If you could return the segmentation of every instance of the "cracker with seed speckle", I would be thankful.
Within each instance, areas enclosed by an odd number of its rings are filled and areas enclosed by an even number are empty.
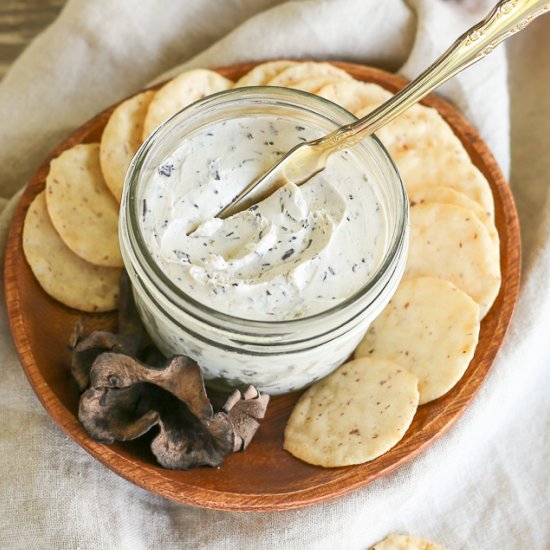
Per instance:
[[[60,237],[73,252],[85,260],[96,265],[111,267],[122,267],[123,263],[120,251],[118,237],[118,204],[105,183],[100,165],[98,143],[77,145],[65,151],[58,157],[51,161],[50,168],[46,181],[46,203],[51,220]]]
[[[494,201],[490,187],[486,179],[472,163],[466,150],[451,128],[436,109],[417,104],[377,131],[377,135],[389,152],[397,167],[407,189],[411,194],[418,186],[441,186],[450,187],[464,194],[481,205],[484,211],[494,220]],[[358,113],[359,118],[370,111],[372,107]]]
[[[450,187],[464,194],[481,205],[485,213],[493,220],[494,216],[494,201],[492,192],[487,181],[481,172],[468,160],[462,159],[452,153],[450,149],[442,149],[432,153],[415,150],[404,153],[391,153],[409,193],[414,194],[418,186],[434,185]]]
[[[471,210],[461,207],[447,204],[427,203],[419,203],[410,208],[410,236],[409,251],[405,273],[406,278],[427,276],[440,278],[451,282],[470,296],[479,304],[481,319],[486,315],[498,294],[501,280],[499,250],[494,244],[487,230]]]
[[[285,60],[280,60],[276,61],[272,61],[260,64],[247,73],[235,83],[235,87],[254,86],[265,86],[282,71],[299,64],[297,61]]]
[[[183,73],[171,80],[156,92],[150,103],[144,123],[144,130],[143,139],[147,138],[157,127],[182,109],[194,102],[204,97],[233,87],[233,82],[214,71],[203,69],[194,69]]]
[[[450,282],[430,277],[423,277],[403,281],[382,314],[374,320],[355,353],[355,358],[366,357],[379,357],[391,360],[405,367],[419,378],[420,405],[434,400],[448,392],[462,377],[474,354],[479,334],[479,306],[467,295]]]
[[[267,83],[271,86],[291,87],[300,82],[313,79],[324,79],[325,84],[336,82],[343,80],[353,80],[351,76],[343,70],[329,63],[315,62],[303,62],[284,70]]]
[[[411,423],[418,405],[418,379],[405,368],[388,360],[376,358],[362,358],[344,364],[329,376],[309,388],[302,396],[296,405],[285,428],[284,448],[299,459],[309,463],[326,467],[336,467],[363,463],[372,460],[388,451],[401,440]]]
[[[112,113],[103,132],[100,144],[100,163],[105,182],[120,204],[126,173],[133,157],[142,143],[143,129],[144,120],[150,103],[154,95],[153,91],[148,91],[136,95],[121,103]]]
[[[342,82],[338,76],[336,80],[332,75],[326,75],[328,76],[315,77],[297,81],[290,85],[291,88],[307,92],[314,94],[318,94],[320,90],[330,84],[334,84],[336,82]]]
[[[447,204],[464,207],[473,211],[476,216],[486,227],[492,240],[497,248],[499,247],[499,238],[497,229],[491,215],[483,210],[480,204],[469,198],[467,195],[449,187],[439,186],[426,186],[419,186],[408,191],[410,205],[427,202]]]
[[[352,80],[348,81],[341,81],[329,84],[320,89],[317,94],[343,107],[356,116],[359,112],[363,116],[379,105],[391,98],[393,94],[382,87],[376,84]]]
[[[42,192],[31,203],[25,219],[23,233],[23,251],[35,277],[46,293],[67,306],[87,312],[97,312],[108,311],[116,308],[119,290],[120,269],[92,265],[74,254],[64,243],[55,230],[48,215],[44,192]]]

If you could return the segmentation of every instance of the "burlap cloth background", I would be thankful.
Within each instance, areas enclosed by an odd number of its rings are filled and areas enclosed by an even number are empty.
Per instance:
[[[220,513],[181,506],[151,495],[112,474],[67,438],[44,412],[23,375],[8,330],[4,304],[0,311],[0,548],[108,549],[115,548],[236,548],[363,549],[393,531],[422,535],[455,549],[546,549],[550,547],[550,442],[550,408],[547,397],[550,380],[550,204],[548,200],[550,172],[550,17],[541,19],[482,62],[459,76],[442,90],[478,127],[506,173],[510,173],[523,230],[524,272],[520,302],[508,338],[478,399],[453,430],[412,464],[352,495],[307,509],[276,514]],[[175,1],[171,0],[70,0],[58,20],[29,46],[0,85],[0,196],[9,199],[20,189],[48,152],[67,134],[99,110],[141,88],[162,73],[184,63],[186,67],[220,65],[244,60],[284,56],[330,58],[367,63],[413,76],[484,12],[491,2],[427,0],[308,0],[284,3],[276,0]],[[7,226],[15,203],[12,199],[0,217],[2,251]]]

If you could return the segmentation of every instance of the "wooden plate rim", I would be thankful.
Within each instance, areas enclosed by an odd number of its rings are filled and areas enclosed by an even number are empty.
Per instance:
[[[306,506],[343,495],[388,474],[414,458],[450,429],[476,395],[499,349],[510,321],[519,292],[520,270],[519,222],[511,190],[494,158],[476,130],[454,107],[438,96],[432,94],[422,102],[438,110],[455,131],[459,127],[467,152],[473,151],[485,162],[479,167],[488,179],[497,203],[501,202],[503,219],[496,221],[500,231],[504,228],[507,237],[501,241],[501,265],[504,281],[499,298],[502,302],[495,332],[499,338],[489,349],[475,351],[479,362],[487,365],[477,384],[459,407],[443,415],[445,422],[436,432],[418,444],[415,449],[367,478],[363,477],[358,467],[342,468],[342,475],[320,486],[268,495],[219,491],[195,487],[180,481],[176,484],[159,470],[147,470],[148,477],[142,476],[144,466],[121,455],[115,450],[88,437],[74,415],[60,401],[44,379],[35,360],[25,324],[25,313],[21,308],[17,274],[15,269],[17,256],[22,254],[21,237],[24,218],[30,203],[41,190],[36,183],[44,180],[51,160],[69,146],[79,142],[102,121],[106,121],[114,106],[100,113],[78,129],[53,151],[30,180],[17,207],[9,229],[5,258],[4,275],[5,294],[9,321],[17,351],[25,373],[34,391],[48,413],[67,434],[89,453],[117,474],[146,490],[182,503],[214,509],[240,511],[276,511]],[[375,68],[341,62],[332,62],[360,79],[381,83],[393,91],[402,88],[407,83],[406,79]],[[242,74],[259,63],[259,61],[217,68],[223,74]]]

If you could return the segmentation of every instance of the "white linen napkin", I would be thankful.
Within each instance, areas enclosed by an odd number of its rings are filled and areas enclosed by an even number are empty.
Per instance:
[[[515,548],[541,549],[550,547],[550,523],[547,510],[550,481],[550,444],[546,436],[550,423],[550,412],[545,393],[550,384],[547,365],[550,359],[550,265],[549,132],[550,20],[540,20],[513,41],[506,56],[503,47],[441,89],[478,127],[506,174],[510,166],[524,234],[525,273],[519,305],[509,334],[488,379],[474,403],[452,431],[411,464],[351,495],[301,510],[267,514],[227,513],[189,508],[149,494],[111,473],[65,436],[43,410],[22,373],[9,332],[4,304],[0,308],[0,548],[108,549],[113,548],[287,549],[363,549],[392,532],[417,534],[452,548],[498,549]],[[0,195],[8,199],[23,185],[50,150],[76,127],[106,106],[138,90],[173,66],[214,66],[247,60],[288,56],[355,61],[400,71],[410,78],[432,61],[449,43],[488,9],[489,2],[429,0],[304,0],[284,3],[276,0],[205,0],[193,2],[111,0],[70,0],[57,21],[29,46],[0,85]],[[0,237],[2,244],[15,203],[12,199],[0,217]]]

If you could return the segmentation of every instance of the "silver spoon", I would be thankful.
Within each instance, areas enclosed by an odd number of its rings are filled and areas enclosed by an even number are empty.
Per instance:
[[[486,56],[501,42],[510,36],[523,29],[534,19],[550,10],[550,0],[500,0],[489,15],[458,38],[451,47],[420,75],[393,97],[366,116],[340,128],[318,139],[298,144],[287,153],[267,172],[252,182],[227,206],[216,215],[220,218],[226,218],[250,207],[270,195],[279,188],[290,182],[300,186],[325,168],[328,157],[334,152],[351,146],[373,133],[415,104],[439,86],[464,69]]]

